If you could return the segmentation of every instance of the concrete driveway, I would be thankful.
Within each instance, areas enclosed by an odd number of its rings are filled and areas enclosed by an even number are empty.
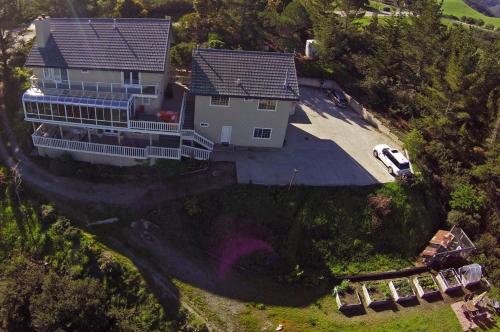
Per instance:
[[[238,183],[251,183],[265,185],[287,185],[295,169],[299,170],[295,179],[296,184],[315,186],[365,185],[395,181],[382,163],[374,158],[372,154],[372,149],[376,144],[385,143],[397,148],[397,144],[364,121],[358,114],[351,110],[338,108],[318,89],[300,86],[301,102],[295,116],[291,117],[287,132],[286,140],[284,148],[278,151],[255,151],[213,152],[213,160],[236,161]]]

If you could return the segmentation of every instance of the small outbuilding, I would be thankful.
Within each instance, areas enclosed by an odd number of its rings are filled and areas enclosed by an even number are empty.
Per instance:
[[[463,286],[467,287],[473,285],[474,285],[480,282],[482,277],[482,269],[481,265],[480,265],[476,263],[468,265],[462,267],[458,269],[458,272],[459,278]]]
[[[449,231],[439,229],[429,242],[428,246],[422,251],[420,255],[422,259],[428,266],[435,263],[443,263],[447,258],[458,257],[466,258],[469,254],[475,250],[475,245],[461,228],[455,226]]]

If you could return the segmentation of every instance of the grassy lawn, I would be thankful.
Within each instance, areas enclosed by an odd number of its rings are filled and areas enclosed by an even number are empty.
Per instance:
[[[239,318],[246,331],[260,330],[264,326],[276,327],[280,323],[284,324],[286,331],[367,331],[373,332],[406,331],[441,331],[452,332],[461,330],[459,323],[449,304],[443,302],[427,303],[407,308],[400,307],[397,311],[388,310],[375,312],[370,309],[367,314],[351,317],[345,316],[338,311],[333,296],[326,296],[314,304],[304,308],[274,307],[267,307],[261,310],[253,306],[247,305],[247,309]]]
[[[496,27],[500,27],[500,18],[490,17],[486,16],[481,13],[476,11],[470,7],[462,0],[443,0],[443,13],[447,15],[453,15],[459,18],[462,16],[466,16],[471,17],[477,19],[481,19],[487,24],[489,23],[494,25]]]

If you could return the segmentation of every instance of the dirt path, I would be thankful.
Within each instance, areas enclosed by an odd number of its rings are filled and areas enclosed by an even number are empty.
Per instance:
[[[76,201],[80,203],[101,203],[116,206],[124,206],[141,210],[145,210],[167,201],[190,195],[221,188],[235,183],[235,173],[233,164],[212,164],[208,170],[200,173],[176,177],[171,183],[152,185],[142,185],[122,183],[118,184],[102,184],[86,182],[72,178],[59,177],[51,174],[30,160],[19,147],[3,104],[3,100],[0,97],[0,122],[2,126],[4,137],[0,137],[0,157],[6,166],[19,173],[24,182],[47,197]],[[3,142],[6,137],[7,142]]]

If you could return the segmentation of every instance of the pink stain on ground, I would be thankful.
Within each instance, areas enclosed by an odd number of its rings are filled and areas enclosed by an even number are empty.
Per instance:
[[[241,237],[237,237],[229,240],[224,247],[221,257],[221,262],[219,266],[219,277],[223,277],[233,264],[242,257],[258,251],[274,252],[273,248],[267,243],[260,239],[252,238]]]

